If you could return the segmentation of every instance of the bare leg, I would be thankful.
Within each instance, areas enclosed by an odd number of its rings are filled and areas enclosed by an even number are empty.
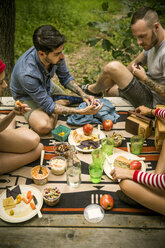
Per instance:
[[[107,97],[112,96],[110,97],[115,97],[119,96],[118,85],[116,84],[111,88],[109,88],[105,90],[104,96]]]
[[[57,122],[58,116],[54,114],[50,115],[50,116],[41,109],[35,109],[31,114],[29,118],[29,123],[33,130],[37,132],[37,133],[41,135],[45,135],[49,133],[54,127],[57,124],[54,122]]]
[[[131,198],[147,208],[148,208],[161,214],[165,215],[165,191],[161,190],[157,190],[149,188],[130,180],[122,180],[119,185],[122,191]]]
[[[117,61],[113,61],[111,62],[105,66],[101,74],[98,79],[98,81],[94,84],[90,85],[88,89],[92,92],[94,93],[98,93],[102,91],[107,89],[111,89],[116,83],[120,89],[124,89],[131,81],[133,78],[133,76],[131,72],[121,63]],[[110,95],[110,90],[109,93]],[[114,91],[113,94],[114,96]]]
[[[43,149],[43,145],[40,143],[39,143],[36,148],[26,153],[21,154],[11,153],[1,153],[0,151],[0,162],[1,160],[0,167],[0,175],[10,172],[19,168],[34,161],[40,157],[41,151]]]
[[[14,118],[5,130],[8,129],[15,129],[16,125],[16,118]]]
[[[19,128],[17,129],[7,129],[0,133],[0,141],[1,139],[0,146],[0,152],[17,153],[25,153],[37,148],[38,145],[40,141],[40,138],[36,133],[29,129],[25,128]]]
[[[164,139],[163,143],[160,155],[158,161],[155,171],[156,174],[165,174],[165,141]]]

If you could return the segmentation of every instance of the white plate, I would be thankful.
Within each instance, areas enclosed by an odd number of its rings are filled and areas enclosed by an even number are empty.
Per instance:
[[[128,159],[134,160],[138,160],[139,158],[138,156],[127,152],[122,152],[120,153],[114,153],[113,155],[109,156],[109,158],[111,162],[112,166],[114,162],[114,160],[117,158],[115,157],[122,156]],[[111,167],[106,159],[105,158],[104,167],[104,171],[109,178],[113,180],[112,176],[110,175],[111,169],[112,171]],[[140,161],[142,165],[141,170],[141,171],[145,172],[146,170],[146,166],[144,162],[142,161]]]
[[[70,133],[69,138],[68,136],[68,141],[70,145],[74,145],[78,151],[85,153],[89,153],[93,151],[93,149],[86,150],[80,149],[82,148],[76,147],[80,144],[78,143],[76,143],[73,138],[73,133],[75,130],[72,130]],[[100,139],[102,139],[106,137],[104,133],[101,131],[100,130],[100,133],[97,128],[94,128],[93,130],[93,134],[94,134],[98,135],[98,132],[100,135]],[[79,134],[83,134],[81,135],[85,134],[83,132],[83,127],[79,128],[76,129],[77,133]],[[101,145],[100,146],[101,148]]]
[[[23,216],[18,217],[14,217],[14,214],[13,216],[9,216],[4,209],[3,204],[3,199],[7,198],[6,197],[6,189],[0,196],[0,218],[4,220],[5,221],[12,223],[18,223],[23,222],[30,219],[36,215],[37,214],[37,210],[32,210],[32,211],[27,213],[26,210],[24,213],[23,211]],[[42,209],[41,208],[43,204],[43,200],[41,192],[36,188],[32,186],[26,185],[19,185],[20,189],[22,193],[26,193],[30,190],[35,197],[36,197],[38,204],[37,202],[38,209]],[[23,207],[23,204],[27,204],[22,201],[21,202]],[[12,189],[16,186],[13,187],[9,189]],[[13,209],[14,211],[14,208]]]

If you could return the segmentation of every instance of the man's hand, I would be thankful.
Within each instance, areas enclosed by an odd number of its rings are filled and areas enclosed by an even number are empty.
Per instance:
[[[140,65],[138,65],[134,63],[132,65],[132,71],[133,75],[137,77],[138,79],[142,81],[142,82],[146,80],[147,76],[145,71],[143,67]]]
[[[86,115],[93,115],[97,114],[99,110],[103,107],[103,103],[96,109],[95,109],[97,105],[94,104],[93,106],[92,104],[83,109],[79,109],[78,112],[79,114]]]
[[[21,104],[23,105],[19,106],[18,105],[14,107],[13,112],[17,115],[23,115],[27,112],[31,110],[31,108],[29,108],[27,104]]]
[[[131,170],[119,167],[115,167],[115,169],[113,169],[110,173],[111,177],[112,175],[113,181],[118,181],[118,179],[133,179],[134,170]]]
[[[97,106],[100,102],[100,100],[95,98],[95,97],[90,95],[84,94],[82,96],[83,101],[87,103],[86,104],[89,106],[90,105],[96,105]]]
[[[135,109],[135,112],[140,114],[143,115],[150,115],[151,113],[151,109],[143,105],[138,107]]]

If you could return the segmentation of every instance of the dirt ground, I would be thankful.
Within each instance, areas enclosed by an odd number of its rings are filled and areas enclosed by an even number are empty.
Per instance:
[[[97,80],[98,76],[101,72],[102,68],[111,60],[111,56],[110,52],[104,51],[101,49],[96,47],[92,47],[85,45],[83,45],[73,53],[65,55],[66,62],[68,67],[71,74],[75,79],[78,85],[79,84],[83,84],[96,82],[94,81]],[[55,76],[54,80],[58,85],[59,83],[57,77],[58,76]]]

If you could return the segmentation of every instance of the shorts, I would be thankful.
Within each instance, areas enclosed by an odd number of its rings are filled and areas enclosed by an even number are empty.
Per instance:
[[[153,100],[153,95],[149,87],[144,84],[139,80],[135,77],[134,77],[130,83],[123,89],[118,89],[119,91],[119,96],[124,98],[126,99],[136,108],[142,105],[144,105],[150,108],[153,108],[153,104],[154,98]]]
[[[29,118],[32,112],[35,110],[40,108],[36,102],[32,100],[26,100],[24,101],[23,102],[23,103],[28,105],[31,110],[25,113],[24,115],[25,119],[29,122]],[[57,84],[53,83],[53,88],[52,97],[55,95],[66,95],[65,91],[60,88]]]

